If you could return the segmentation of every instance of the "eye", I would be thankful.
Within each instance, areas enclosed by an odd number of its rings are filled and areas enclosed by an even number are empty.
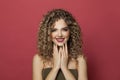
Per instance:
[[[67,28],[62,29],[65,31],[66,31],[70,30]]]
[[[51,32],[54,32],[58,29],[51,29]]]

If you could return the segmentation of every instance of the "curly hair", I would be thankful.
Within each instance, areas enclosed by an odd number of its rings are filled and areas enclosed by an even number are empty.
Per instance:
[[[52,55],[53,51],[53,44],[52,40],[50,36],[51,32],[51,25],[52,27],[54,23],[60,19],[63,19],[66,23],[70,30],[70,35],[69,39],[67,43],[68,43],[68,49],[69,57],[72,58],[76,59],[78,55],[82,55],[82,44],[83,42],[81,36],[81,29],[80,27],[70,12],[67,11],[62,9],[54,9],[50,11],[48,11],[48,12],[44,17],[39,26],[38,37],[37,45],[38,53],[41,56],[45,59],[49,59],[53,57]]]

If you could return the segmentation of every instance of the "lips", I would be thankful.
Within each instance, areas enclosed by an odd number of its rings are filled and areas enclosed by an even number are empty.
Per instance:
[[[59,42],[63,42],[64,40],[64,38],[57,38],[55,39]]]

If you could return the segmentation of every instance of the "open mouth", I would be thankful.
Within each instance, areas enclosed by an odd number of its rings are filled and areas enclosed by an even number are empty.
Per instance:
[[[64,38],[57,38],[55,39],[59,42],[63,42],[64,40]]]

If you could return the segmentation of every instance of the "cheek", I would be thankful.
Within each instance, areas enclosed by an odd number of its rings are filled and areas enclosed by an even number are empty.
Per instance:
[[[66,32],[64,35],[65,37],[69,37],[70,36],[70,32]]]
[[[55,33],[51,33],[51,36],[50,34],[51,39],[55,38]]]

